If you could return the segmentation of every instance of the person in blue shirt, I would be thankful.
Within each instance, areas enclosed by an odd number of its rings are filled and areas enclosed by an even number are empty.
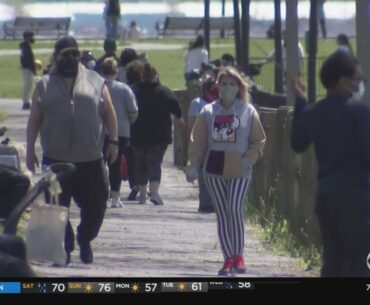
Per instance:
[[[216,81],[212,78],[206,78],[202,84],[202,96],[197,97],[192,101],[188,111],[187,124],[187,132],[189,139],[196,120],[199,114],[205,105],[214,101],[218,99],[218,89],[216,85]],[[198,172],[199,194],[199,205],[198,212],[203,213],[213,213],[215,212],[210,195],[206,187],[202,170],[199,167]]]
[[[327,96],[315,104],[307,105],[303,85],[295,81],[293,85],[296,97],[291,138],[292,147],[295,152],[302,153],[313,143],[318,164],[318,187],[316,197],[316,212],[320,227],[323,249],[323,264],[321,272],[322,277],[370,277],[370,261],[370,185],[369,181],[370,165],[370,110],[362,101],[364,90],[364,80],[359,62],[347,52],[337,51],[327,58],[322,67],[320,73],[321,82],[327,91]]]

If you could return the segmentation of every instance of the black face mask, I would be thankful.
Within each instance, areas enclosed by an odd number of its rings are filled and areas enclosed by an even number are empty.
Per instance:
[[[57,60],[56,67],[58,72],[61,76],[66,77],[74,77],[77,75],[78,69],[79,59],[77,58],[67,57],[69,58],[62,59],[58,61]]]

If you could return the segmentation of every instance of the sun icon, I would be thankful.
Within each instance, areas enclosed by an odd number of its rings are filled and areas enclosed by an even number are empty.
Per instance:
[[[186,288],[186,284],[184,282],[180,282],[179,284],[178,282],[178,290],[183,292],[183,290],[184,292]]]
[[[140,291],[140,288],[139,284],[135,283],[133,283],[131,288],[132,290],[132,292],[136,293]]]
[[[86,293],[90,293],[93,292],[93,285],[90,283],[88,283],[84,285],[84,290]]]

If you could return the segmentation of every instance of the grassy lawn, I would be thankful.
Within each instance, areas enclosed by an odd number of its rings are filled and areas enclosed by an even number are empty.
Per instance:
[[[183,67],[183,58],[184,52],[188,44],[189,39],[153,39],[143,41],[143,43],[164,44],[175,44],[182,45],[184,48],[177,50],[146,50],[149,60],[158,70],[163,84],[173,89],[179,89],[184,88]],[[0,83],[0,97],[13,98],[21,98],[22,83],[18,56],[5,56],[0,58],[0,75],[2,80]],[[273,48],[273,41],[266,39],[251,39],[250,52],[251,62],[256,61],[254,58],[264,58]],[[211,59],[219,58],[222,54],[226,52],[234,54],[233,39],[225,39],[213,38],[211,41]],[[273,64],[269,64],[262,68],[261,75],[256,78],[256,82],[261,84],[267,90],[272,91],[274,82]],[[94,54],[98,57],[102,55],[102,41],[95,40],[85,41],[80,41],[80,49],[94,49]],[[326,40],[319,43],[318,57],[326,56],[336,49],[334,40]],[[3,41],[0,41],[0,50],[13,49],[18,50],[19,41]],[[33,46],[34,50],[41,48],[48,48],[52,49],[54,42],[50,41],[39,41]],[[44,64],[48,63],[49,57],[49,53],[44,55],[35,55],[35,58],[41,59]],[[126,42],[119,42],[118,47],[119,52],[125,47],[130,45]],[[316,68],[319,72],[320,65]],[[303,46],[305,41],[302,41]]]

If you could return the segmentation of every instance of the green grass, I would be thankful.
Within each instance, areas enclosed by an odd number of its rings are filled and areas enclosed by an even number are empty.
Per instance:
[[[2,112],[0,112],[0,122],[3,122],[7,117],[6,113]]]
[[[294,258],[298,258],[301,268],[311,272],[313,276],[319,276],[322,262],[321,253],[319,249],[315,246],[313,242],[306,239],[304,241],[298,238],[290,232],[288,221],[281,216],[275,209],[267,206],[262,198],[260,198],[259,203],[255,205],[247,200],[245,206],[245,217],[249,219],[257,228],[258,236],[264,245],[266,250],[281,255],[288,255]]]
[[[145,43],[165,44],[178,44],[184,47],[178,50],[150,50],[146,51],[150,62],[156,67],[160,75],[162,83],[172,89],[181,89],[185,87],[183,72],[183,56],[188,43],[189,39],[169,39],[155,39],[142,41]],[[19,55],[0,57],[0,73],[2,80],[0,83],[0,97],[7,98],[21,98],[22,84],[19,60]],[[264,58],[273,48],[273,41],[266,39],[250,39],[250,52],[251,62],[258,61],[254,57]],[[211,59],[219,58],[222,54],[226,52],[234,54],[233,39],[229,38],[225,39],[216,38],[212,38],[211,43]],[[266,90],[272,91],[274,86],[274,81],[273,64],[268,64],[262,68],[261,75],[256,78],[256,82],[262,84]],[[85,40],[80,42],[81,49],[94,49],[94,54],[98,56],[102,55],[102,41],[94,40]],[[335,50],[335,40],[327,40],[319,42],[318,56],[326,56]],[[0,41],[0,50],[13,49],[18,50],[19,41],[3,41]],[[39,41],[33,47],[35,50],[41,48],[48,48],[52,49],[54,42],[50,41]],[[44,65],[48,63],[50,54],[40,55],[35,54],[35,58],[41,59]],[[121,49],[130,45],[126,42],[119,42],[118,47],[119,53]],[[317,66],[317,73],[321,67]],[[323,91],[319,86],[318,91]]]

